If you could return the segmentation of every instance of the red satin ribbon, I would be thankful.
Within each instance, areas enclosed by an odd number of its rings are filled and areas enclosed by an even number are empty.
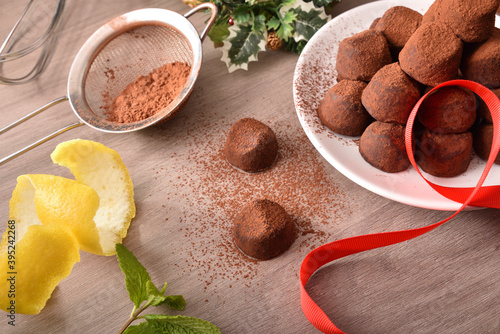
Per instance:
[[[405,143],[408,156],[413,166],[424,180],[436,191],[447,198],[462,204],[460,208],[448,218],[431,225],[414,229],[364,235],[338,240],[319,247],[310,252],[303,260],[300,271],[301,297],[301,307],[306,317],[316,328],[325,333],[334,334],[345,333],[336,327],[328,317],[307,293],[305,286],[309,279],[320,267],[337,259],[353,254],[402,242],[419,236],[432,230],[453,218],[468,205],[483,207],[500,208],[500,185],[482,187],[488,173],[500,149],[500,100],[492,91],[477,83],[465,80],[452,80],[439,85],[423,96],[414,107],[409,117],[405,134]],[[484,100],[492,115],[493,123],[493,137],[492,148],[484,170],[476,186],[472,188],[453,188],[441,186],[428,181],[421,173],[415,161],[412,148],[412,130],[416,115],[423,100],[433,91],[446,86],[457,86],[467,88],[475,93]]]

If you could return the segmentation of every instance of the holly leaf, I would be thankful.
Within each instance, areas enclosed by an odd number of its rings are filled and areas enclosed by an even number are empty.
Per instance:
[[[293,23],[293,34],[292,36],[296,43],[302,40],[308,41],[322,26],[328,22],[329,18],[322,8],[316,8],[312,2],[306,2],[301,0],[297,0],[289,6],[285,6],[280,10],[295,14],[295,19]]]
[[[296,19],[296,15],[294,12],[290,11],[286,11],[281,19],[282,24],[292,24]]]
[[[312,2],[314,3],[315,7],[319,8],[320,7],[328,8],[332,7],[336,4],[342,1],[340,0],[313,0]],[[309,0],[310,1],[305,1],[307,2],[311,1]]]
[[[278,18],[273,16],[268,20],[267,25],[268,29],[277,30],[279,27],[281,23],[281,22]]]
[[[285,41],[289,41],[288,40],[293,34],[294,28],[292,25],[288,24],[281,24],[280,28],[276,31],[277,36],[281,39]]]
[[[124,334],[183,334],[187,333],[192,334],[221,334],[220,330],[214,325],[206,321],[199,319],[190,317],[182,316],[154,315],[154,314],[144,316],[147,322],[143,322],[138,325],[128,327]]]
[[[216,24],[212,26],[208,33],[208,35],[211,40],[214,44],[218,44],[224,42],[224,41],[229,35],[229,23],[219,23],[221,24]]]
[[[240,24],[248,22],[251,18],[251,14],[250,13],[251,9],[250,6],[246,5],[240,5],[234,9],[231,14],[231,16],[235,22]]]
[[[266,19],[264,15],[262,14],[260,14],[254,17],[252,29],[254,33],[259,34],[259,33],[263,34],[265,32],[266,24]]]
[[[132,253],[123,245],[118,243],[115,247],[120,268],[125,275],[126,288],[129,293],[129,297],[136,307],[139,307],[143,301],[148,299],[148,295],[147,286],[148,282],[152,281],[147,271]]]
[[[264,32],[258,32],[254,31],[252,23],[247,24],[235,24],[229,28],[230,34],[221,49],[222,49],[223,55],[221,59],[226,63],[229,73],[237,69],[248,69],[248,63],[252,61],[257,61],[257,54],[265,49],[267,34],[264,28]]]

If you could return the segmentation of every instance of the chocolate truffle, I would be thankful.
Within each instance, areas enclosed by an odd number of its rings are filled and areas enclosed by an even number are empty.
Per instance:
[[[318,115],[324,125],[331,130],[336,133],[349,136],[357,136],[361,135],[368,125],[371,123],[372,119],[363,106],[361,102],[361,95],[367,84],[361,81],[342,80],[330,89],[320,103],[318,110]]]
[[[387,123],[376,121],[369,125],[360,138],[359,149],[361,156],[372,166],[385,172],[392,173],[404,171],[411,165],[406,152],[404,136],[405,136],[405,126],[395,123]]]
[[[273,165],[277,157],[278,149],[278,143],[274,132],[266,125],[252,118],[243,118],[233,124],[230,130],[225,143],[224,154],[227,161],[233,166],[239,169],[249,173],[264,171]]]
[[[437,0],[432,3],[428,9],[424,14],[422,18],[421,24],[424,24],[433,22],[440,19],[441,13],[440,2],[441,1]]]
[[[495,28],[490,38],[483,43],[467,44],[465,46],[460,68],[465,78],[469,80],[475,81],[485,86],[492,88],[500,88],[500,29]]]
[[[423,23],[427,23],[433,21],[439,21],[444,23],[463,41],[469,43],[480,42],[484,41],[490,37],[495,25],[495,13],[499,4],[499,0],[436,0],[423,17]]]
[[[421,138],[420,144],[416,146],[415,155],[418,156],[418,163],[422,170],[433,176],[442,177],[451,177],[459,175],[465,172],[469,165],[471,159],[473,138],[471,132],[466,132],[458,134],[438,134],[427,129],[423,134]]]
[[[379,17],[375,19],[371,24],[369,28],[370,29],[375,29],[376,26],[379,21],[380,21],[381,17]]]
[[[480,117],[486,122],[488,123],[492,123],[492,117],[487,105],[486,104],[482,99],[478,97],[477,102],[478,100],[478,105],[477,112]],[[496,88],[498,89],[492,89],[492,91],[500,100],[500,88]]]
[[[473,145],[475,153],[483,160],[488,160],[489,155],[491,150],[493,138],[493,125],[486,123],[481,123],[474,133],[473,138]],[[500,164],[500,154],[498,154],[494,162],[496,164]]]
[[[424,85],[435,86],[445,81],[451,80],[457,78],[463,47],[461,40],[444,24],[439,22],[434,22],[421,25],[410,38],[400,53],[399,58],[400,65],[403,71],[416,80]]]
[[[339,81],[344,79],[365,81],[369,81],[376,72],[384,66],[392,62],[392,59],[387,41],[383,35],[379,31],[372,29],[368,29],[343,40],[339,44],[336,62],[336,68]]]
[[[238,248],[246,255],[252,258],[260,260],[267,260],[276,257],[288,249],[294,241],[294,226],[289,216],[283,208],[278,204],[267,199],[253,200],[245,206],[236,216],[234,220],[234,241]]]
[[[420,97],[420,85],[402,71],[398,63],[393,63],[385,66],[377,72],[364,90],[361,98],[363,105],[371,116],[375,119],[382,122],[395,122],[401,124],[406,124],[409,115],[413,107]]]
[[[403,6],[395,6],[388,9],[377,23],[375,29],[381,32],[385,37],[389,45],[389,47],[397,49],[402,49],[410,37],[420,25],[422,20],[422,14],[407,7]]]
[[[447,86],[433,92],[422,102],[418,116],[419,121],[427,128],[434,132],[441,133],[461,133],[469,130],[474,123],[476,118],[476,97],[471,91],[459,87],[451,86]]]

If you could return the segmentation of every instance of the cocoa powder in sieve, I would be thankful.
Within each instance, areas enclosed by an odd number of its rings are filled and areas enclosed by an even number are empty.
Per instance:
[[[170,104],[181,92],[186,83],[190,73],[191,68],[188,64],[180,62],[168,63],[154,70],[147,75],[138,77],[135,81],[130,84],[113,100],[109,109],[106,113],[109,121],[121,123],[130,123],[140,121],[150,117],[154,115]]]

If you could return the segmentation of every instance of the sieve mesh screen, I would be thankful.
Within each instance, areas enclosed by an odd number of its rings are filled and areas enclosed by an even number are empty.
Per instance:
[[[101,49],[92,62],[88,70],[84,87],[85,99],[88,105],[95,115],[102,118],[106,118],[106,113],[112,102],[128,84],[133,83],[138,76],[149,74],[153,70],[166,64],[177,61],[186,63],[191,66],[193,62],[193,52],[187,38],[179,31],[171,27],[160,25],[144,25],[126,31],[115,37]]]

